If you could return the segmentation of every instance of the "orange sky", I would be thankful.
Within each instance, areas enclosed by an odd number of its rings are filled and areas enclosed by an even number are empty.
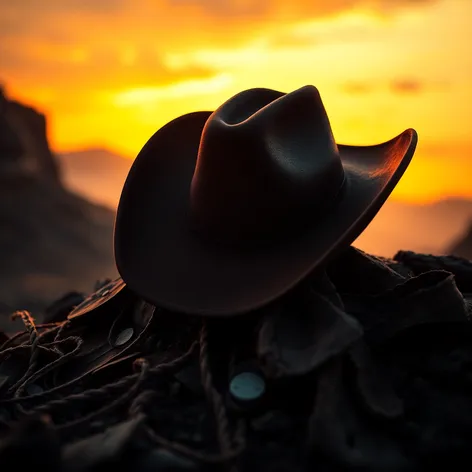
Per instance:
[[[17,0],[0,3],[0,78],[6,85],[8,94],[34,104],[49,114],[51,143],[57,151],[103,145],[133,158],[156,129],[180,114],[201,109],[212,109],[238,91],[252,87],[266,87],[289,91],[306,84],[315,84],[320,90],[338,142],[349,144],[372,144],[389,139],[410,126],[418,130],[420,141],[416,157],[395,193],[397,198],[418,201],[453,195],[472,197],[472,24],[472,0],[257,0]]]

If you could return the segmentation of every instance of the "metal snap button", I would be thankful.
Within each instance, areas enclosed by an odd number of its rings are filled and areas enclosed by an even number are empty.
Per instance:
[[[134,333],[134,329],[132,328],[128,328],[126,329],[125,329],[119,333],[115,340],[115,346],[121,346],[127,343],[133,337]]]
[[[266,388],[265,380],[258,374],[251,372],[242,372],[233,377],[230,383],[230,388],[229,386],[230,393],[235,400],[245,402],[255,401],[264,395]]]

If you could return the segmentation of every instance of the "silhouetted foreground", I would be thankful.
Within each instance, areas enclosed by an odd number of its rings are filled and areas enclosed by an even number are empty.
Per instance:
[[[49,316],[54,323],[36,326],[26,313],[21,314],[27,331],[11,338],[3,336],[0,354],[0,426],[2,434],[0,461],[3,470],[31,467],[52,471],[100,471],[104,470],[175,471],[232,470],[249,471],[304,471],[314,470],[417,471],[440,467],[456,470],[469,470],[472,405],[470,368],[472,361],[472,327],[471,322],[472,262],[400,252],[395,260],[379,260],[350,247],[330,265],[323,277],[306,281],[267,308],[242,317],[218,319],[183,316],[146,304],[119,279],[102,288],[69,313],[65,307]]]
[[[36,311],[42,310],[52,301],[71,287],[88,292],[92,290],[94,282],[100,277],[116,275],[111,244],[114,219],[113,212],[88,202],[66,190],[62,183],[60,168],[48,145],[45,116],[31,108],[6,98],[0,90],[0,268],[0,328],[4,326],[4,320],[7,314],[20,307]]]
[[[31,467],[53,471],[179,471],[414,471],[469,468],[472,409],[470,367],[472,363],[471,323],[472,263],[455,257],[432,257],[401,251],[393,261],[374,258],[349,246],[372,220],[409,164],[417,144],[417,133],[410,128],[384,144],[373,146],[336,145],[317,88],[306,86],[288,94],[268,89],[251,89],[235,95],[213,113],[198,112],[180,116],[155,133],[137,156],[122,191],[115,227],[114,250],[121,278],[107,283],[84,301],[80,293],[69,293],[48,310],[45,324],[37,325],[26,310],[14,315],[25,324],[25,332],[0,338],[0,463],[6,470]]]

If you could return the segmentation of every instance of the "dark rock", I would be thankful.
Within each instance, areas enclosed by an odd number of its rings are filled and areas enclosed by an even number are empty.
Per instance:
[[[10,100],[5,96],[4,92],[0,90],[0,178],[9,177],[13,175],[28,175],[38,179],[59,183],[60,179],[59,166],[50,149],[47,137],[47,124],[45,116],[32,108],[16,101]]]
[[[105,277],[115,278],[117,274],[114,263],[112,241],[114,213],[106,208],[91,203],[68,191],[61,182],[59,166],[49,147],[47,136],[47,123],[44,115],[29,107],[9,99],[0,91],[0,228],[0,256],[1,260],[0,279],[0,329],[14,330],[17,326],[6,322],[6,316],[17,309],[26,309],[32,311],[34,316],[41,319],[41,314],[52,301],[73,290],[89,293],[97,279]]]

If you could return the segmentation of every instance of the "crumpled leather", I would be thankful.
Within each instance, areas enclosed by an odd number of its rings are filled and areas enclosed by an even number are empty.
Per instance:
[[[308,290],[294,291],[287,300],[287,307],[278,305],[276,310],[269,312],[264,318],[259,332],[258,345],[258,355],[262,368],[267,376],[274,378],[287,377],[306,374],[314,370],[330,359],[343,352],[356,341],[361,338],[363,331],[359,322],[345,312],[339,301],[330,300],[326,294],[320,293],[315,287]]]
[[[130,295],[130,293],[122,279],[119,278],[108,283],[86,298],[68,314],[67,319],[73,319],[91,313],[100,308],[105,308],[105,305],[111,302],[119,306],[123,301],[122,299]]]
[[[380,361],[362,339],[354,344],[348,351],[348,358],[354,371],[355,387],[363,407],[372,415],[379,418],[391,420],[398,419],[403,415],[404,404],[393,387],[391,367]]]
[[[445,271],[430,271],[411,278],[391,289],[371,297],[362,297],[362,312],[356,313],[365,328],[367,339],[378,344],[384,343],[406,331],[422,325],[457,323],[464,323],[468,321],[468,312],[466,303],[464,298],[457,288],[453,275]]]
[[[0,346],[1,346],[9,340],[10,336],[6,333],[2,331],[0,331]]]
[[[144,345],[148,339],[148,333],[154,317],[154,307],[149,308],[148,304],[129,293],[125,294],[122,290],[114,295],[120,295],[122,306],[117,305],[105,312],[104,307],[106,302],[100,304],[90,311],[81,311],[74,316],[70,316],[71,324],[69,329],[64,330],[64,336],[78,334],[77,329],[85,341],[77,357],[64,365],[60,370],[56,370],[53,382],[55,386],[68,382],[75,378],[85,377],[108,368],[115,368],[118,362],[130,362],[142,353]],[[133,329],[133,335],[130,340],[120,346],[113,343],[124,329]],[[84,317],[101,317],[97,321],[98,327],[87,323]],[[116,299],[108,298],[107,303],[116,303]]]
[[[410,438],[410,443],[418,451],[418,455],[422,463],[430,470],[447,469],[461,471],[470,470],[470,437],[472,430],[470,419],[472,414],[472,404],[470,400],[470,389],[448,387],[418,376],[411,384],[405,396],[405,404],[412,423],[415,427]],[[433,410],[435,415],[430,415]]]
[[[395,437],[394,432],[383,429],[380,425],[373,424],[360,414],[359,408],[345,384],[343,358],[336,358],[322,368],[319,374],[317,392],[314,403],[314,410],[309,422],[309,440],[313,450],[319,452],[324,458],[337,465],[338,470],[389,471],[407,471],[414,470],[415,463],[409,458],[400,441]]]
[[[404,269],[399,272],[393,263],[388,264],[380,258],[368,254],[354,247],[349,247],[337,258],[328,266],[327,270],[329,278],[343,298],[348,294],[363,295],[375,295],[395,287],[409,278],[408,271]]]
[[[66,446],[63,451],[63,463],[66,470],[73,472],[84,472],[101,467],[110,467],[119,468],[120,463],[124,458],[144,421],[144,417],[141,415],[110,427],[104,431],[80,440],[71,443]]]
[[[451,267],[443,262],[438,266],[415,264],[410,254],[407,259],[415,267],[375,257],[351,248],[334,260],[323,274],[313,274],[281,299],[254,313],[223,320],[205,320],[160,310],[139,299],[120,279],[107,283],[68,315],[66,324],[37,328],[42,334],[30,380],[45,391],[32,396],[26,391],[17,408],[10,387],[24,376],[32,361],[31,330],[4,342],[16,349],[0,356],[0,430],[0,459],[40,445],[54,459],[60,450],[60,471],[101,471],[113,464],[114,470],[214,471],[236,466],[239,472],[285,471],[296,472],[344,470],[424,471],[439,467],[458,470],[469,461],[472,401],[472,330],[471,315],[472,273],[461,267],[461,292]],[[240,404],[234,409],[229,387],[233,375],[246,371],[257,372],[267,385],[264,394],[255,405]],[[50,414],[50,421],[41,426],[46,443],[33,435],[26,443],[17,438],[13,425],[36,407]],[[131,327],[135,335],[119,347],[112,344],[120,332]],[[53,369],[36,379],[37,371],[58,360]],[[54,344],[57,335],[63,344]],[[48,469],[56,470],[56,461]]]

